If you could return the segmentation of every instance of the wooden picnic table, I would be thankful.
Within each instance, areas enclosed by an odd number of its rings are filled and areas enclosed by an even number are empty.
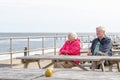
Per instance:
[[[110,56],[103,59],[106,60],[110,62],[109,71],[112,71],[113,64],[117,64],[117,68],[119,73],[120,71],[120,56]]]
[[[118,72],[100,72],[82,71],[75,69],[53,69],[54,71],[53,75],[51,76],[53,77],[45,77],[44,73],[45,73],[46,70],[44,69],[22,69],[6,68],[0,68],[0,80],[119,80],[120,78],[120,73]]]
[[[112,52],[113,55],[117,55],[120,56],[120,50],[116,49],[113,49]]]
[[[81,48],[80,53],[88,53],[88,49],[84,48],[86,49],[82,49]]]
[[[94,70],[96,66],[96,62],[98,62],[102,65],[101,66],[102,71],[105,71],[104,67],[104,63],[103,58],[106,58],[106,56],[67,56],[69,55],[65,56],[61,55],[62,56],[58,55],[53,55],[55,56],[47,55],[33,55],[31,56],[17,57],[17,59],[22,59],[20,60],[24,61],[25,67],[26,69],[30,61],[31,63],[31,60],[39,60],[37,61],[42,60],[52,60],[52,62],[44,67],[42,68],[46,68],[52,65],[56,62],[58,62],[62,60],[65,61],[72,61],[76,60],[85,61],[92,61],[92,66],[91,64],[92,70]],[[80,64],[76,64],[78,67],[84,70],[88,71],[89,70],[84,67],[86,66],[83,66]],[[40,67],[40,64],[39,65]]]

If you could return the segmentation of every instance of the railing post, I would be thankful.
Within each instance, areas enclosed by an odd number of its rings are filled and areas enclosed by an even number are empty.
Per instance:
[[[27,51],[29,57],[29,53],[30,49],[29,50],[30,46],[30,37],[28,37],[28,45],[27,43],[28,48]]]
[[[65,42],[66,40],[66,35],[65,37]]]
[[[10,38],[10,64],[12,69],[12,46],[13,48],[12,43],[12,38]]]
[[[24,47],[24,56],[27,56],[28,55],[28,51],[27,47]]]
[[[44,55],[44,37],[42,37],[42,55]]]
[[[54,55],[56,55],[56,39],[57,37],[55,35],[54,40]]]
[[[81,36],[81,40],[83,41],[83,36]]]

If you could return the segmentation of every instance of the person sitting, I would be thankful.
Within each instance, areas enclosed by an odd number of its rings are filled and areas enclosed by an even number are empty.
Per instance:
[[[77,34],[73,32],[72,32],[68,34],[68,39],[60,49],[59,51],[59,55],[67,55],[76,56],[80,56],[80,40],[77,36]],[[65,62],[60,62],[56,63],[56,67],[55,65],[56,68],[60,68],[60,64],[61,65],[65,68],[71,68],[75,66],[75,65],[80,63],[81,62],[76,60],[74,61],[76,64],[72,63],[74,62],[63,61]]]
[[[105,32],[105,28],[101,26],[100,26],[96,28],[96,32],[97,38],[95,38],[92,42],[92,44],[89,51],[88,50],[88,54],[89,56],[93,55],[96,56],[94,55],[105,56],[112,56],[112,42],[110,38],[106,36]],[[105,65],[107,65],[107,61],[105,61]],[[100,64],[98,67],[99,69]]]

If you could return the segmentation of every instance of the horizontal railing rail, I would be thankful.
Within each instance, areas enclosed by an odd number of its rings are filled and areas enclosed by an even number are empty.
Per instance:
[[[58,39],[62,39],[66,40],[66,36],[29,36],[27,37],[0,37],[0,41],[7,40],[9,43],[8,42],[9,46],[8,44],[9,48],[9,51],[7,52],[0,52],[0,57],[1,55],[5,55],[9,54],[10,56],[10,63],[12,66],[13,60],[12,62],[13,56],[14,54],[21,53],[25,53],[25,50],[19,50],[15,51],[13,50],[14,44],[13,46],[14,40],[25,40],[27,45],[25,47],[27,48],[26,52],[29,56],[31,54],[28,52],[41,51],[43,56],[45,51],[45,50],[49,49],[53,49],[54,50],[54,54],[55,56],[57,51],[55,50],[60,47],[57,47],[56,42],[57,39],[60,38]],[[41,44],[41,48],[30,49],[30,45],[31,47],[30,43],[32,39],[39,39],[38,42],[39,40]],[[50,38],[51,39],[53,43],[53,47],[45,47],[45,40],[47,39]]]
[[[57,46],[57,41],[58,39],[66,41],[67,37],[68,36],[63,35],[65,36],[60,36],[56,35],[58,36],[35,36],[21,37],[0,37],[0,41],[8,40],[6,41],[8,41],[9,51],[7,52],[8,51],[2,52],[0,52],[0,56],[3,55],[9,54],[10,55],[10,59],[9,57],[11,66],[13,62],[12,60],[13,58],[13,54],[21,53],[25,53],[26,52],[29,56],[30,54],[30,52],[37,51],[41,51],[42,55],[46,54],[45,53],[45,50],[49,49],[53,49],[55,51],[53,52],[55,56],[57,52],[56,50],[57,48],[61,48]],[[15,51],[14,52],[13,47],[16,47],[13,45],[14,41],[15,40],[25,40],[26,41],[26,45],[24,47],[23,50],[19,50]],[[40,41],[41,46],[42,47],[33,49],[29,48],[31,47],[30,43],[32,39],[33,40],[34,39],[38,39],[38,41]],[[91,35],[85,35],[81,36],[77,36],[84,42],[82,43],[86,42],[90,43],[92,39],[93,40],[95,37],[95,35],[93,35],[91,39]],[[53,43],[52,42],[53,46],[51,47],[45,47],[46,38],[47,39],[51,38],[49,39],[51,39]],[[24,49],[25,48],[27,48],[27,50]]]

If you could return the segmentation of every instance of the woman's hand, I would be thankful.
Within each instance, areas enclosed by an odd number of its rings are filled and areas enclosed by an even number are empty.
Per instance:
[[[69,55],[66,53],[59,53],[59,55]]]

